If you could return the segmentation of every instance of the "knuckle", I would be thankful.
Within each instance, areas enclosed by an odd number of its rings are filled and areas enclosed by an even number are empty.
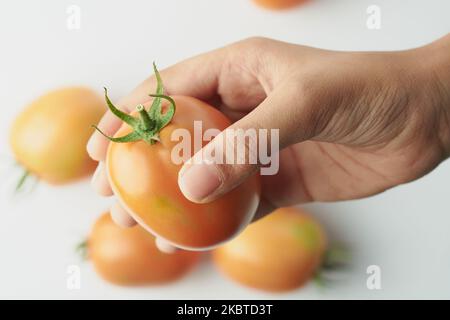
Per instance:
[[[256,36],[254,37],[250,37],[235,43],[233,46],[235,49],[244,51],[245,52],[251,51],[252,52],[261,50],[266,47],[267,47],[271,40],[267,38]]]

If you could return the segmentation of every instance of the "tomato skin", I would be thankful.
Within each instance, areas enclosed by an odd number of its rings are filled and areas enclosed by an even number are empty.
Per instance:
[[[205,250],[217,245],[231,238],[250,222],[259,202],[260,183],[258,175],[253,176],[241,185],[219,199],[207,204],[196,204],[186,199],[178,187],[178,173],[182,166],[174,163],[171,159],[171,151],[179,141],[171,141],[171,133],[178,128],[187,129],[194,137],[194,120],[202,120],[203,131],[209,128],[216,128],[222,131],[231,123],[222,113],[198,99],[182,96],[174,96],[177,108],[171,123],[160,132],[160,142],[151,145],[143,141],[128,143],[111,143],[108,150],[107,159],[107,166],[110,184],[122,204],[144,228],[178,247],[191,250]],[[131,128],[124,124],[115,136],[122,136],[130,132]]]
[[[199,257],[199,253],[179,250],[171,254],[161,252],[156,246],[154,237],[138,225],[128,228],[123,228],[116,225],[112,220],[109,213],[105,213],[96,221],[92,229],[88,242],[88,250],[89,258],[93,263],[96,271],[103,279],[114,284],[127,286],[153,284],[158,284],[172,281],[177,279],[188,272],[197,262]]]
[[[10,133],[10,145],[17,161],[28,171],[42,180],[52,184],[60,184],[67,183],[90,174],[95,168],[95,162],[89,158],[86,149],[86,144],[92,132],[91,125],[97,123],[105,111],[105,104],[101,97],[91,90],[83,87],[70,87],[52,91],[38,98],[19,114],[12,125]]]
[[[308,0],[253,0],[256,4],[267,9],[278,10],[291,8],[300,4],[307,1]]]
[[[308,281],[321,264],[327,243],[325,232],[317,222],[304,212],[294,208],[282,208],[248,226],[239,236],[222,246],[214,250],[212,254],[214,263],[223,273],[239,283],[258,289],[270,291],[285,291],[294,289],[299,287]]]

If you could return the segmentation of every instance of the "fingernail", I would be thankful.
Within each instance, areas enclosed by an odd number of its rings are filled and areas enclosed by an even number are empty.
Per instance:
[[[102,169],[102,164],[99,162],[92,176],[91,180],[91,184],[94,188],[95,190],[97,182]]]
[[[158,236],[155,240],[155,243],[158,249],[162,252],[169,254],[171,254],[177,251],[177,248],[171,245],[170,243],[163,239],[159,237]]]
[[[92,159],[94,154],[95,155],[96,144],[95,137],[95,132],[90,138],[87,143],[86,148],[87,152]]]
[[[181,190],[185,197],[194,202],[199,202],[206,198],[219,188],[222,182],[217,169],[215,165],[203,163],[194,164],[187,168],[187,169],[180,172],[179,182],[179,186]]]
[[[95,132],[88,141],[86,147],[88,154],[93,160],[98,161],[104,161],[106,156],[108,145],[108,141],[102,136],[99,133]]]

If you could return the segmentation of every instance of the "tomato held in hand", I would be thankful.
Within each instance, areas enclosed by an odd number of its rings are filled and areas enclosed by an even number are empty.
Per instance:
[[[162,283],[174,280],[185,274],[198,261],[199,253],[179,250],[171,254],[161,252],[156,246],[154,237],[138,225],[130,228],[123,228],[116,225],[112,220],[109,213],[105,213],[98,219],[94,225],[87,243],[87,252],[90,260],[93,262],[95,269],[100,276],[109,282],[120,285],[140,285]]]
[[[34,101],[17,117],[12,126],[10,136],[10,143],[16,159],[24,168],[28,172],[49,183],[56,184],[67,183],[91,173],[95,167],[95,162],[89,158],[86,149],[86,144],[91,133],[91,123],[99,121],[105,110],[105,105],[101,98],[90,89],[79,87],[71,87],[52,91]]]
[[[177,129],[186,129],[194,138],[194,121],[202,121],[203,130],[215,128],[221,131],[229,126],[230,122],[222,113],[198,99],[182,96],[167,97],[162,95],[162,83],[158,72],[155,67],[158,83],[157,93],[149,111],[146,111],[145,106],[138,106],[139,116],[125,114],[115,108],[106,96],[110,110],[126,123],[118,131],[109,146],[106,165],[110,183],[115,194],[137,222],[150,232],[164,239],[173,245],[184,249],[197,250],[208,249],[230,239],[251,221],[259,201],[259,176],[255,175],[238,187],[217,200],[206,204],[197,204],[187,200],[181,192],[178,185],[178,173],[183,164],[175,164],[171,157],[172,151],[179,142],[171,139],[172,132]],[[170,102],[170,104],[162,104],[163,99]]]
[[[251,287],[271,291],[281,291],[293,289],[302,285],[313,276],[320,266],[325,252],[327,242],[325,233],[321,226],[311,217],[302,211],[295,208],[281,208],[248,226],[239,236],[213,251],[213,260],[220,270],[228,276],[238,282]]]

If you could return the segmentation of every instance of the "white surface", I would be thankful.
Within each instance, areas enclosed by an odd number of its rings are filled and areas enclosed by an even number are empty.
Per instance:
[[[11,120],[24,104],[48,89],[69,84],[86,84],[98,89],[106,85],[116,98],[127,92],[151,72],[151,62],[155,59],[161,68],[195,54],[253,35],[260,35],[293,42],[340,50],[389,50],[409,48],[430,42],[450,31],[450,2],[446,0],[422,0],[412,1],[314,0],[300,8],[283,13],[275,13],[259,9],[248,0],[211,0],[107,1],[69,0],[24,1],[2,1],[0,13],[0,82],[1,94],[0,141],[3,169],[8,161],[7,131]],[[328,204],[316,204],[308,206],[329,229],[331,234],[350,245],[354,254],[354,267],[347,279],[324,292],[320,292],[312,286],[283,295],[271,295],[243,288],[221,277],[207,262],[179,282],[166,287],[127,289],[107,285],[95,275],[89,263],[81,263],[73,250],[74,245],[86,234],[95,218],[111,203],[111,199],[102,199],[94,194],[86,181],[75,185],[57,189],[42,185],[29,197],[12,199],[6,191],[10,179],[3,178],[0,207],[0,298],[294,298],[305,299],[328,298],[450,298],[450,162],[446,161],[431,174],[420,180],[365,200]],[[366,266],[376,264],[382,268],[382,290],[372,291],[366,288]],[[371,4],[380,5],[382,12],[382,30],[367,30],[366,25],[366,8]],[[66,285],[66,267],[78,263],[82,269],[81,290],[67,290]],[[66,9],[71,3],[81,7],[81,30],[69,31],[66,27]]]

